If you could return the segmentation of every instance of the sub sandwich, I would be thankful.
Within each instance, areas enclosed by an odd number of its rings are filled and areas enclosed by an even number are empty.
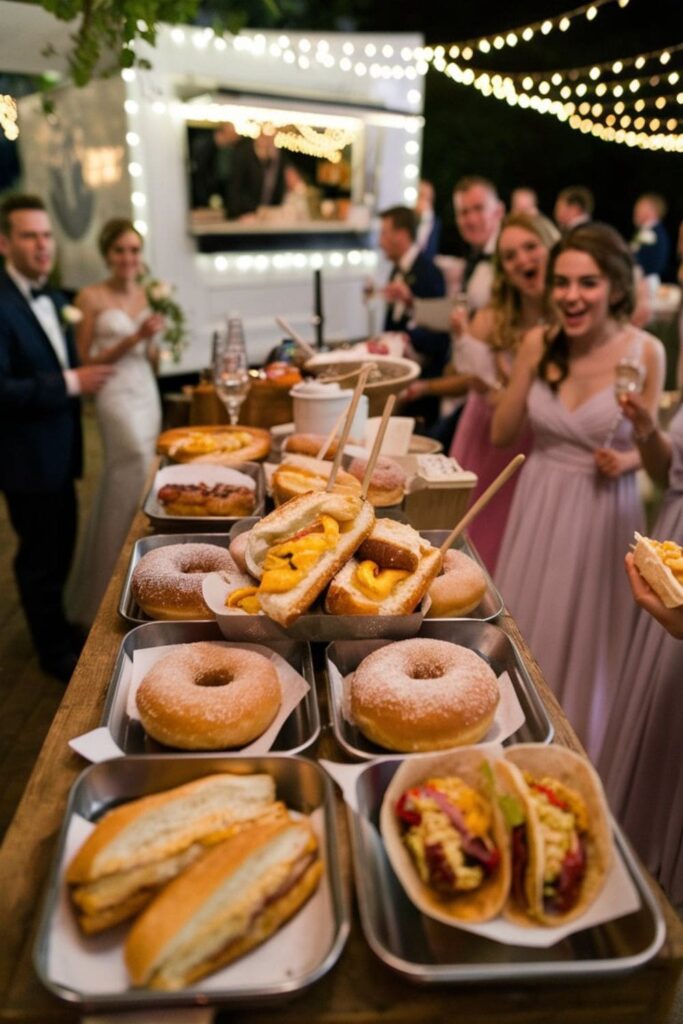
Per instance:
[[[667,608],[673,608],[683,605],[683,548],[674,541],[660,541],[644,537],[635,532],[634,563],[641,575]]]
[[[597,897],[604,884],[613,856],[609,814],[599,778],[588,762],[577,754],[563,747],[523,744],[506,750],[501,765],[507,776],[507,784],[522,803],[524,820],[512,829],[512,885],[504,915],[516,923],[526,925],[559,925],[580,916]]]
[[[287,454],[272,476],[271,485],[276,504],[281,504],[294,497],[313,491],[324,491],[327,486],[333,466],[330,461],[302,455]],[[333,487],[333,493],[360,496],[361,484],[357,478],[339,467]]]
[[[148,903],[157,890],[182,871],[211,846],[258,818],[282,818],[286,813],[284,806],[275,800],[275,783],[268,774],[245,775],[215,774],[164,792],[132,801],[105,814],[67,867],[66,878],[80,927],[87,934],[103,931],[136,914]]]
[[[264,941],[296,913],[314,891],[323,872],[316,838],[308,819],[286,819],[279,822],[254,825],[213,848],[165,889],[135,922],[125,944],[124,955],[133,986],[173,991],[183,988],[233,961]]]
[[[422,599],[440,570],[442,562],[441,552],[427,541],[411,526],[386,518],[376,520],[371,533],[358,548],[356,555],[347,562],[330,583],[325,602],[326,612],[333,614],[366,615],[402,615],[411,613]]]
[[[258,580],[257,593],[260,610],[286,628],[309,608],[339,570],[349,559],[372,529],[375,521],[374,509],[370,502],[357,496],[320,492],[302,495],[277,508],[251,529],[244,558],[250,573]]]
[[[477,749],[463,749],[435,759],[426,768],[423,759],[403,764],[389,785],[381,808],[380,826],[387,853],[410,899],[424,912],[445,921],[482,922],[496,916],[503,907],[509,890],[510,872],[509,839],[502,813],[494,794],[491,778],[498,770],[497,764],[491,765]]]

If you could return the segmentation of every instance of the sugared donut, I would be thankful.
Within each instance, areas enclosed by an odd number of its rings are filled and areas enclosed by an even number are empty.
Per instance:
[[[131,591],[136,601],[147,615],[154,619],[209,619],[214,617],[202,597],[202,583],[208,573],[222,570],[235,572],[236,567],[231,555],[225,549],[213,544],[189,543],[168,545],[150,550],[140,560],[134,570],[131,581]]]
[[[214,750],[243,746],[263,733],[277,714],[282,700],[278,672],[269,660],[256,652],[199,642],[189,644],[159,660],[142,680],[135,697],[143,727],[150,736],[164,744],[186,750]]]
[[[427,618],[455,617],[467,615],[477,607],[485,595],[487,588],[486,576],[480,567],[462,551],[452,549],[446,552],[443,562],[443,573],[434,580],[429,590],[431,601],[427,614]]]
[[[375,507],[386,507],[398,504],[403,500],[407,476],[400,465],[390,458],[383,456],[379,456],[371,477],[368,492],[368,498]],[[349,473],[362,482],[367,465],[367,459],[354,458],[349,466]]]
[[[482,658],[467,648],[440,640],[418,638],[385,645],[367,656],[355,671],[351,685],[351,713],[356,724],[369,739],[387,749],[402,752],[437,750],[478,742],[490,728],[499,699],[499,688],[495,674]]]

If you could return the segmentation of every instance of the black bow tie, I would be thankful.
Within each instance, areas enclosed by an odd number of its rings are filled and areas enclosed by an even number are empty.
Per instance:
[[[481,251],[477,252],[471,252],[466,258],[463,282],[466,283],[472,275],[480,262],[490,262],[492,259],[492,255]]]
[[[46,297],[50,298],[50,290],[45,286],[40,287],[30,287],[30,293],[32,300],[35,300],[42,297]]]

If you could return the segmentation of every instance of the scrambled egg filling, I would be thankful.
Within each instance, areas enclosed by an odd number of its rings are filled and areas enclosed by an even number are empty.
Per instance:
[[[456,891],[471,891],[481,885],[485,876],[484,869],[479,864],[467,862],[460,833],[432,797],[417,790],[411,801],[411,806],[421,817],[419,824],[411,826],[403,838],[414,859],[421,880],[427,884],[435,884],[434,871],[434,851],[438,849],[439,871],[451,869],[453,880],[452,888]],[[423,786],[440,790],[461,813],[467,828],[473,835],[483,838],[491,831],[491,808],[477,791],[456,777],[428,779]]]
[[[180,448],[184,454],[208,454],[219,450],[228,452],[235,451],[251,443],[251,435],[244,431],[238,431],[222,434],[210,434],[205,432],[198,431],[190,433]]]
[[[588,831],[588,813],[586,805],[580,795],[574,790],[555,779],[547,777],[536,779],[525,773],[531,797],[538,815],[545,852],[543,881],[545,895],[552,895],[552,886],[559,878],[566,855],[577,846],[578,839],[577,833]]]
[[[656,549],[659,556],[664,563],[671,571],[679,583],[683,584],[683,549],[680,545],[673,541],[666,541],[662,542],[655,540],[650,541]]]
[[[260,606],[257,587],[243,587],[236,590],[229,594],[226,603],[227,607],[234,608],[238,608],[249,614],[256,614],[260,611]]]
[[[354,581],[359,590],[367,597],[372,600],[381,601],[385,599],[390,595],[397,583],[409,576],[409,572],[405,570],[382,569],[374,562],[370,560],[360,562],[354,574]]]
[[[293,589],[316,564],[325,552],[336,546],[340,532],[340,524],[332,516],[322,514],[319,521],[310,528],[310,532],[305,532],[270,548],[263,562],[263,573],[259,590],[268,593],[285,593]]]

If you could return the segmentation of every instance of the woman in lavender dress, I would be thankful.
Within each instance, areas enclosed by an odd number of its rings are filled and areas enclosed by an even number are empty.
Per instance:
[[[627,359],[641,364],[644,406],[655,416],[665,371],[662,343],[626,322],[634,303],[632,257],[618,233],[605,225],[593,224],[574,229],[551,253],[548,278],[561,326],[547,337],[542,329],[528,333],[518,351],[510,381],[496,406],[491,427],[494,444],[509,444],[530,422],[534,445],[516,491],[500,553],[497,583],[554,692],[593,760],[597,761],[618,688],[618,662],[628,627],[631,597],[621,564],[635,529],[643,529],[644,519],[634,474],[641,461],[633,442],[631,422],[621,415],[614,391],[617,363]]]
[[[650,871],[656,876],[674,905],[683,906],[683,758],[681,752],[683,713],[683,638],[672,637],[645,611],[635,608],[627,621],[629,641],[624,654],[618,686],[618,711],[609,724],[598,766],[606,788],[610,806]],[[656,482],[669,486],[650,536],[660,540],[672,540],[683,545],[683,406],[671,422],[669,437],[661,433],[639,399],[631,398],[624,403],[625,415],[631,420],[644,465]]]

